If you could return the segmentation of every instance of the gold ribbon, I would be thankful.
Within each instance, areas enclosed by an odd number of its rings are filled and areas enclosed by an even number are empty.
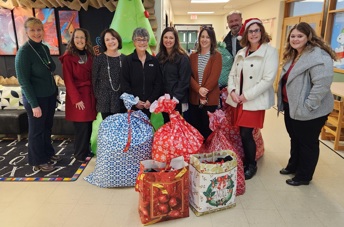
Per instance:
[[[162,194],[168,194],[167,190],[166,190],[162,184],[157,183],[153,183],[152,186],[155,187],[159,188],[161,190]]]

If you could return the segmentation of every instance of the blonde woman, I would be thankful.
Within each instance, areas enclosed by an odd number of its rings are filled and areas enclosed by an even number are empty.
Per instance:
[[[57,88],[53,76],[53,72],[56,66],[50,55],[49,48],[42,43],[44,33],[43,24],[39,19],[31,17],[26,20],[24,24],[25,31],[29,39],[18,51],[15,60],[15,66],[16,72],[23,94],[23,103],[28,115],[29,131],[28,157],[29,165],[33,166],[35,171],[39,170],[47,172],[54,170],[54,166],[51,162],[59,161],[61,158],[57,156],[51,143],[51,133],[56,104]]]

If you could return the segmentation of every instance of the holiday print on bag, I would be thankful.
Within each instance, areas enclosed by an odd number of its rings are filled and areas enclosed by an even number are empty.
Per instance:
[[[207,203],[212,206],[218,207],[219,206],[225,206],[231,199],[233,195],[234,182],[232,179],[234,178],[233,175],[228,174],[224,176],[219,176],[212,179],[207,189],[203,194],[207,199]]]

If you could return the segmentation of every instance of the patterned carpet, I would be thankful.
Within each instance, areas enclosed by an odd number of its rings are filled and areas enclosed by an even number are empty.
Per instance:
[[[52,143],[56,153],[62,157],[62,160],[55,164],[55,169],[50,172],[35,171],[32,166],[28,166],[27,148],[28,142],[27,138],[19,142],[16,140],[0,140],[0,181],[76,181],[87,165],[91,157],[88,157],[84,163],[77,162],[72,156],[73,154],[73,142],[69,139],[53,140]]]

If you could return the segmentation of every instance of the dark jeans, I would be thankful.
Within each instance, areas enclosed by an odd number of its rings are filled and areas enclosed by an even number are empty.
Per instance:
[[[284,115],[285,125],[290,138],[290,157],[286,169],[296,173],[294,180],[303,181],[311,181],[318,161],[319,155],[319,136],[322,128],[326,121],[328,116],[323,116],[315,119],[304,121],[295,120],[290,118],[289,107],[286,102],[284,105]]]
[[[194,127],[201,133],[205,140],[208,138],[208,137],[212,132],[210,128],[209,127],[209,117],[207,113],[208,111],[212,113],[216,110],[218,106],[204,106],[200,109],[198,105],[195,105],[189,104],[189,115],[188,119],[190,124]]]
[[[28,115],[29,130],[28,137],[29,141],[28,146],[28,157],[29,165],[34,166],[43,164],[47,163],[50,159],[55,153],[54,149],[51,142],[51,133],[53,124],[53,120],[56,106],[56,101],[57,93],[48,97],[37,97],[38,104],[42,112],[42,116],[39,118],[34,117],[33,114],[31,105],[28,102],[25,96],[23,94],[23,103]]]

